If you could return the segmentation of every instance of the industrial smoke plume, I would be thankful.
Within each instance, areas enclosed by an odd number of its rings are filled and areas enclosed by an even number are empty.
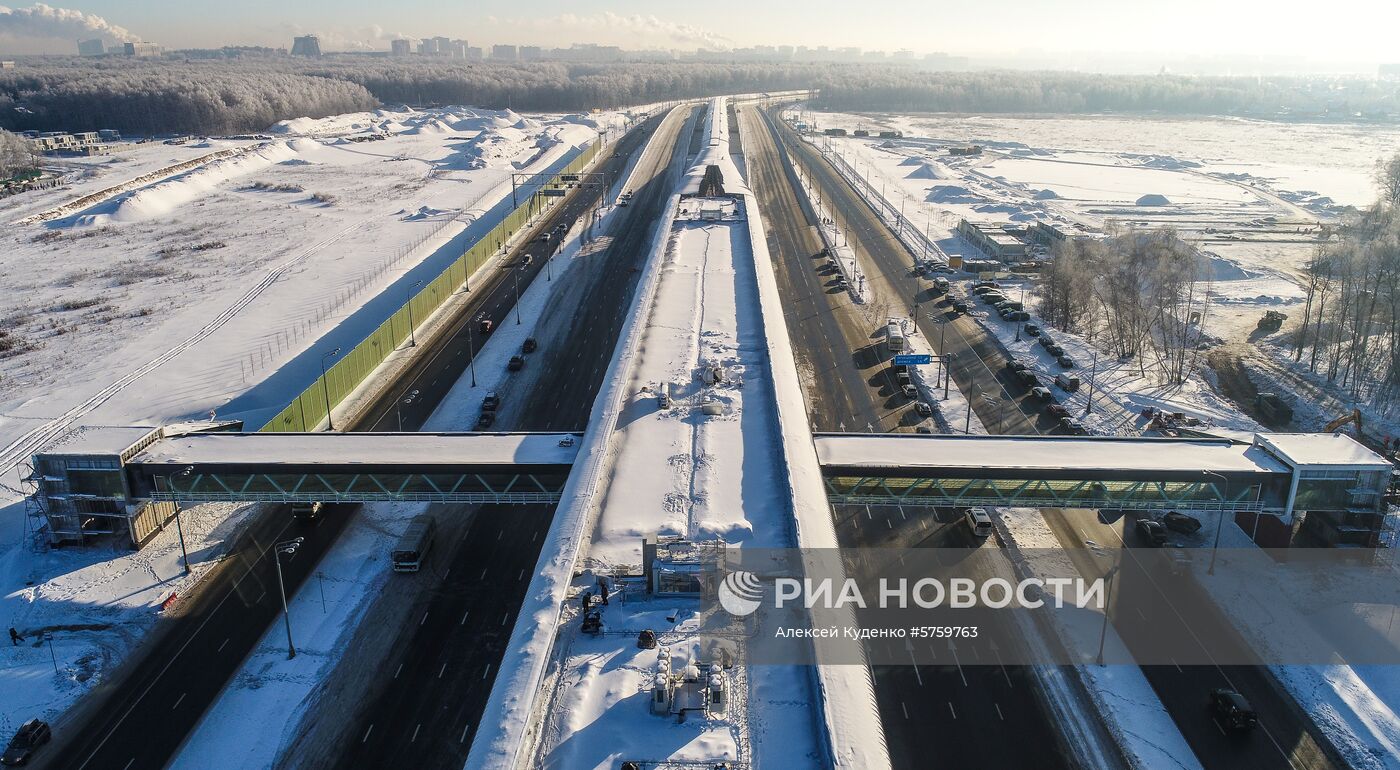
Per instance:
[[[0,4],[0,37],[50,39],[100,38],[109,43],[137,39],[135,35],[122,27],[111,24],[102,17],[80,11],[53,7],[40,3],[26,8],[9,8]]]

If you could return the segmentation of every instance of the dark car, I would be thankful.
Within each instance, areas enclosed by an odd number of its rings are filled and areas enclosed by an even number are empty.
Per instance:
[[[1051,346],[1056,344],[1053,338],[1048,334],[1042,334],[1038,340],[1039,344],[1047,349]]]
[[[952,306],[954,312],[964,314],[968,312],[968,304],[964,301],[953,301]]]
[[[533,353],[537,348],[537,342],[535,338],[531,337],[525,339],[522,345],[522,353]]]
[[[933,409],[931,405],[922,401],[915,402],[915,410],[920,416],[927,417],[932,416],[933,412]]]
[[[510,357],[507,367],[508,371],[518,371],[522,369],[525,363],[525,359],[520,355]]]
[[[1070,435],[1087,435],[1087,429],[1077,420],[1071,417],[1061,417],[1059,422],[1060,428]]]
[[[1027,368],[1016,373],[1017,379],[1024,385],[1028,387],[1034,387],[1040,384],[1039,380],[1035,373]]]
[[[1068,409],[1064,405],[1057,403],[1052,403],[1045,407],[1044,412],[1048,415],[1054,418],[1059,419],[1067,418],[1069,415]]]
[[[1180,533],[1187,534],[1194,534],[1202,528],[1202,523],[1197,519],[1189,515],[1176,511],[1172,511],[1165,514],[1163,518],[1163,523],[1167,528]]]
[[[1028,335],[1032,337],[1037,337],[1041,335],[1041,328],[1037,325],[1028,323],[1023,327],[1023,331]]]
[[[490,333],[494,327],[493,320],[483,318],[478,320],[478,329],[479,333],[486,334]]]
[[[23,723],[10,742],[6,750],[0,758],[0,763],[7,765],[22,765],[27,763],[37,749],[51,739],[52,735],[50,727],[46,722],[38,719],[31,719]]]
[[[1060,356],[1066,354],[1063,348],[1057,344],[1052,343],[1051,345],[1045,346],[1045,350],[1051,355],[1058,358]]]
[[[1067,354],[1063,353],[1057,356],[1057,361],[1063,368],[1070,369],[1075,367],[1076,363],[1072,357]]]
[[[1050,400],[1053,396],[1052,392],[1047,388],[1043,386],[1035,386],[1030,389],[1030,395],[1035,398],[1042,400]]]
[[[1167,540],[1167,531],[1162,523],[1154,519],[1143,518],[1137,520],[1135,527],[1139,535],[1148,543],[1153,546],[1163,546]]]
[[[1213,718],[1222,729],[1232,732],[1246,732],[1255,728],[1258,723],[1257,715],[1247,700],[1239,692],[1221,687],[1210,691],[1208,703],[1209,710]]]
[[[913,399],[917,398],[918,393],[916,387],[911,384],[905,384],[901,386],[901,392],[906,398]]]
[[[489,411],[483,411],[480,415],[476,425],[476,430],[487,430],[494,424],[495,412]]]
[[[1027,369],[1030,367],[1025,362],[1018,359],[1010,359],[1007,364],[1007,368],[1014,372],[1019,372]]]
[[[491,412],[497,410],[500,404],[500,397],[494,390],[487,393],[482,402],[482,411]]]

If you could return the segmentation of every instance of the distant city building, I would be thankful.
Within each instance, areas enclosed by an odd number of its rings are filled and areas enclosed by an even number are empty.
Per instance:
[[[451,55],[453,41],[449,38],[440,36],[436,36],[432,38],[434,45],[436,55],[449,56]]]
[[[122,44],[122,54],[129,57],[146,58],[159,57],[161,53],[161,48],[157,45],[149,42],[131,41]]]
[[[16,68],[16,62],[14,61],[4,60],[6,61],[0,61],[0,70],[10,70]]]
[[[779,60],[788,61],[793,60],[795,56],[795,48],[789,45],[777,46],[777,52]]]
[[[314,35],[307,35],[305,36],[295,37],[291,52],[292,56],[301,56],[317,58],[321,56],[321,50],[319,44],[319,39]]]
[[[484,53],[481,47],[468,46],[466,49],[466,57],[468,61],[482,61],[484,57]]]
[[[448,48],[447,52],[453,59],[467,59],[468,42],[464,40],[451,40],[448,44]]]
[[[411,41],[406,39],[396,39],[391,41],[391,55],[397,57],[410,55],[411,51]]]
[[[514,61],[518,60],[518,51],[516,45],[507,45],[497,44],[492,47],[491,57],[493,60],[510,61]]]
[[[418,53],[421,55],[438,55],[437,42],[435,38],[423,38],[418,45]]]
[[[93,40],[78,41],[78,51],[80,56],[89,57],[104,56],[107,52],[103,41],[98,38]]]
[[[519,56],[522,61],[537,61],[544,58],[542,47],[536,46],[521,46],[519,50]]]

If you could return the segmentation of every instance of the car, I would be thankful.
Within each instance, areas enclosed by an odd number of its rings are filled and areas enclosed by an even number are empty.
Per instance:
[[[964,520],[974,536],[981,538],[989,537],[993,531],[991,518],[985,508],[974,507],[966,510]]]
[[[476,430],[487,430],[493,425],[495,417],[495,412],[491,411],[483,411],[479,416],[476,426]]]
[[[546,232],[541,235],[538,238],[539,241],[547,244],[551,242],[553,238],[553,232]]]
[[[996,304],[996,306],[999,311],[1004,310],[1012,310],[1019,311],[1024,309],[1024,306],[1022,302],[1017,300],[1006,300]]]
[[[980,280],[973,283],[974,289],[981,288],[1000,288],[1000,284],[998,282],[991,280]]]
[[[478,332],[484,334],[490,333],[494,327],[494,321],[483,318],[478,320]]]
[[[1057,356],[1057,360],[1060,366],[1067,369],[1071,369],[1075,367],[1076,363],[1072,357],[1066,353],[1063,353]]]
[[[1057,344],[1052,344],[1045,347],[1046,352],[1057,358],[1065,353],[1064,349]]]
[[[1071,417],[1062,417],[1059,422],[1060,428],[1070,435],[1083,435],[1087,434],[1087,429],[1077,420]]]
[[[965,301],[954,301],[952,304],[952,308],[955,313],[966,314],[969,308]]]
[[[923,417],[928,417],[933,415],[933,409],[931,405],[923,401],[919,401],[915,403],[915,409],[918,414]]]
[[[1022,330],[1028,335],[1032,337],[1039,337],[1042,332],[1041,328],[1036,324],[1026,323]]]
[[[1068,409],[1063,405],[1059,403],[1050,403],[1044,409],[1044,413],[1056,419],[1063,419],[1069,416]]]
[[[983,295],[995,291],[995,286],[981,285],[976,285],[972,290],[973,293],[977,295]]]
[[[321,517],[323,510],[323,503],[319,501],[313,502],[297,502],[292,504],[291,511],[294,520],[305,523],[311,523],[317,521]]]
[[[1047,348],[1050,346],[1055,344],[1054,339],[1048,334],[1043,334],[1039,337],[1038,341],[1041,346]]]
[[[523,367],[525,363],[525,359],[521,356],[517,355],[510,358],[507,367],[508,371],[520,371]]]
[[[537,348],[538,344],[536,339],[532,337],[528,337],[523,341],[521,349],[523,353],[533,353]]]
[[[1018,372],[1026,370],[1030,368],[1026,362],[1018,359],[1010,359],[1007,364],[1007,368],[1013,372]]]
[[[897,384],[902,387],[906,385],[912,384],[912,380],[910,374],[907,372],[897,372],[895,376]]]
[[[19,765],[26,764],[40,747],[51,740],[52,734],[50,726],[45,722],[39,719],[30,719],[22,724],[0,757],[0,762],[6,765]]]
[[[485,412],[492,412],[498,409],[500,405],[500,396],[494,391],[489,391],[483,399],[481,409]]]
[[[1077,375],[1060,373],[1054,377],[1055,384],[1067,392],[1073,393],[1078,391],[1081,384]]]
[[[1224,730],[1238,733],[1252,731],[1258,724],[1257,714],[1247,700],[1239,692],[1225,688],[1215,688],[1210,691],[1208,699],[1208,709],[1215,722]]]
[[[916,433],[921,434],[932,434],[933,432],[928,426],[924,425],[920,425],[915,428]]]
[[[1028,387],[1034,387],[1040,384],[1039,379],[1032,370],[1026,369],[1017,372],[1016,377],[1022,384]]]
[[[917,389],[911,384],[905,384],[901,386],[901,391],[904,396],[908,398],[913,399],[918,396]]]
[[[1005,296],[995,292],[990,292],[979,295],[984,303],[994,307],[997,303],[1005,300]]]
[[[1164,515],[1163,520],[1164,525],[1169,529],[1184,534],[1193,534],[1199,531],[1202,527],[1201,521],[1189,515],[1176,511],[1170,511]]]
[[[1028,320],[1030,318],[1030,314],[1025,311],[1010,311],[1007,315],[1007,320],[1014,322],[1020,322]]]
[[[1030,395],[1035,398],[1043,400],[1050,400],[1053,396],[1052,392],[1047,388],[1043,386],[1036,386],[1030,389]]]
[[[1155,519],[1147,518],[1139,518],[1135,524],[1135,528],[1140,537],[1151,546],[1159,547],[1165,544],[1167,540],[1167,531],[1163,524]]]

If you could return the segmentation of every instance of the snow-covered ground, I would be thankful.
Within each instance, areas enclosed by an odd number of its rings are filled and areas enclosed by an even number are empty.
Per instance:
[[[119,544],[36,552],[30,546],[13,467],[50,436],[87,424],[161,424],[217,407],[256,426],[261,412],[278,408],[315,376],[297,355],[314,346],[351,344],[400,304],[404,276],[432,275],[511,208],[509,173],[556,168],[598,135],[595,125],[617,125],[620,114],[534,119],[507,113],[452,108],[424,113],[369,113],[298,123],[296,132],[340,137],[199,142],[206,145],[122,144],[116,156],[67,161],[75,180],[67,187],[9,198],[0,207],[8,246],[0,249],[0,270],[19,305],[7,326],[38,347],[0,361],[0,446],[8,445],[0,506],[0,585],[9,622],[34,642],[45,630],[53,635],[53,651],[25,644],[6,652],[6,695],[0,699],[0,731],[34,715],[53,719],[125,657],[155,622],[163,602],[188,590],[220,559],[252,506],[199,505],[181,514],[194,573],[183,576],[173,526],[135,553]],[[375,557],[416,508],[411,505],[368,508],[327,558],[317,589],[302,592],[306,653],[285,671],[272,666],[274,644],[266,639],[228,696],[244,706],[257,690],[276,708],[291,706],[335,655],[335,645],[383,576]],[[241,148],[245,152],[133,186],[62,220],[16,225],[17,220],[223,148]],[[510,340],[482,352],[481,370],[503,370]],[[538,312],[546,300],[527,290],[521,312]],[[556,261],[555,272],[566,270],[578,248],[572,246]],[[245,412],[224,406],[232,399],[249,405]],[[377,133],[388,138],[376,141],[348,141]],[[316,191],[336,199],[317,203]]]

